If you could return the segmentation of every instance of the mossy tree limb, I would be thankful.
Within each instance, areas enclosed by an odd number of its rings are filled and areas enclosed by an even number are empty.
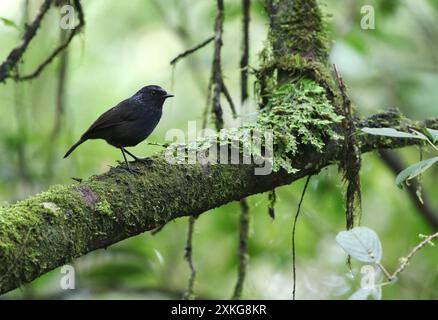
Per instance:
[[[0,208],[0,293],[6,292],[82,255],[146,231],[155,229],[178,217],[198,215],[227,203],[234,201],[287,184],[306,176],[316,174],[323,168],[342,159],[344,147],[341,140],[332,134],[332,127],[342,125],[334,120],[337,115],[332,82],[324,66],[326,54],[321,16],[315,0],[270,0],[268,13],[273,14],[271,28],[279,28],[270,32],[274,55],[262,65],[263,73],[281,73],[274,86],[267,86],[271,94],[266,100],[267,104],[259,116],[258,127],[270,129],[278,134],[275,141],[277,152],[273,160],[281,162],[273,173],[265,176],[254,174],[255,165],[229,165],[171,164],[166,161],[163,154],[155,156],[152,166],[137,164],[141,174],[133,175],[120,168],[114,168],[102,175],[94,176],[78,184],[63,186],[54,186],[46,192],[9,206]],[[438,119],[419,123],[403,119],[397,112],[388,112],[357,123],[356,126],[389,127],[401,129],[428,127],[438,129]],[[387,148],[400,147],[420,142],[411,140],[361,135],[357,137],[362,152]],[[235,135],[231,128],[229,136]],[[284,46],[277,48],[283,41]],[[282,14],[286,10],[290,15]]]
[[[157,228],[173,219],[184,216],[197,215],[230,202],[234,201],[287,184],[310,174],[315,174],[324,167],[340,160],[343,145],[336,140],[327,143],[327,148],[322,152],[308,152],[308,147],[303,145],[292,160],[297,171],[291,175],[283,170],[264,176],[254,175],[254,165],[233,165],[169,164],[162,155],[155,156],[153,165],[149,167],[138,163],[141,175],[133,175],[120,168],[114,168],[102,175],[93,176],[79,184],[53,186],[47,191],[23,201],[0,209],[0,293],[6,292],[78,257],[94,250],[105,247],[140,233]],[[438,119],[419,123],[400,118],[394,111],[378,115],[357,124],[376,127],[389,126],[400,129],[428,127],[438,129]],[[361,135],[362,152],[411,145],[419,141]]]

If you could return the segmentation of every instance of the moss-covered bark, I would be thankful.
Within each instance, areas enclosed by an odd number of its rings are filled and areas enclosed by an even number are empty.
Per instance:
[[[325,166],[338,161],[342,146],[337,140],[328,143],[322,152],[308,152],[307,145],[302,145],[292,160],[298,171],[290,175],[284,170],[265,176],[254,175],[254,165],[208,165],[168,164],[162,155],[155,156],[152,166],[137,164],[142,174],[134,175],[121,168],[114,168],[104,175],[94,176],[81,183],[67,186],[57,185],[34,197],[0,209],[0,293],[4,293],[86,253],[112,244],[145,231],[154,229],[171,220],[183,216],[196,215],[230,202],[292,182],[311,173],[315,173]],[[376,127],[389,126],[403,130],[409,127],[421,128],[426,124],[432,128],[438,128],[438,120],[416,123],[404,119],[394,112],[389,112],[371,118],[358,124]],[[400,147],[419,142],[415,140],[399,139],[361,135],[363,152],[384,148]]]
[[[154,229],[178,217],[199,214],[227,203],[289,183],[307,175],[316,173],[322,168],[341,159],[343,147],[331,129],[336,123],[336,91],[325,65],[326,47],[321,14],[314,0],[270,0],[268,4],[268,12],[271,16],[270,46],[273,52],[264,55],[260,80],[271,95],[264,97],[265,104],[257,125],[280,133],[274,141],[278,150],[283,150],[274,160],[281,160],[282,164],[289,163],[292,170],[285,170],[285,165],[279,165],[277,171],[265,176],[254,174],[254,165],[227,165],[171,164],[166,161],[163,153],[154,157],[152,166],[137,164],[141,174],[134,175],[121,168],[114,168],[104,175],[94,176],[78,184],[66,186],[54,186],[47,191],[31,198],[0,209],[0,293],[4,293],[86,253],[112,244],[145,231]],[[389,112],[358,123],[358,126],[406,128],[410,126],[419,128],[427,123],[414,123],[402,118],[398,113]],[[402,147],[419,141],[359,135],[363,152],[384,148]],[[438,120],[427,122],[428,127],[437,128]],[[229,130],[229,136],[233,136],[235,131]]]

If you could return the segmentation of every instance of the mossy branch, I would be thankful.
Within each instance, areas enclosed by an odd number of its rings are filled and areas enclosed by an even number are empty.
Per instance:
[[[133,175],[118,167],[104,174],[94,176],[77,184],[52,186],[48,191],[15,204],[0,208],[0,293],[5,293],[87,253],[110,245],[143,232],[156,229],[181,216],[196,216],[221,205],[287,184],[306,176],[316,174],[323,168],[344,158],[344,147],[335,127],[342,125],[336,110],[335,90],[324,66],[326,53],[321,15],[314,0],[269,0],[268,13],[272,14],[270,38],[272,54],[267,53],[260,74],[262,80],[267,82],[261,94],[268,93],[262,101],[266,102],[253,129],[270,129],[274,134],[274,171],[268,175],[255,175],[255,165],[243,164],[171,164],[164,158],[164,153],[154,156],[152,165],[136,164],[141,174]],[[355,123],[356,127],[391,127],[401,130],[428,128],[438,129],[438,119],[416,122],[401,117],[398,112],[389,111]],[[421,143],[417,140],[398,139],[357,134],[361,152],[398,147]],[[225,136],[232,138],[236,136],[236,129],[225,130]],[[0,83],[9,73],[0,68]],[[19,50],[18,61],[27,44]],[[272,76],[276,71],[278,78],[271,81]]]
[[[80,256],[100,248],[105,248],[119,241],[149,230],[159,227],[173,219],[184,216],[198,215],[227,203],[234,201],[287,184],[310,174],[314,174],[332,163],[339,161],[343,146],[338,140],[328,141],[326,148],[321,152],[309,152],[308,146],[301,145],[291,160],[297,170],[292,175],[283,170],[264,176],[254,174],[254,165],[233,165],[169,164],[162,154],[154,157],[152,166],[137,164],[142,174],[133,175],[120,168],[114,168],[105,174],[93,176],[79,184],[54,186],[45,192],[15,204],[0,208],[0,293],[6,292],[32,280],[43,274]],[[425,126],[438,129],[438,119],[416,122],[401,118],[397,112],[389,111],[356,123],[360,126],[390,126],[401,130],[409,128],[419,129]],[[359,135],[363,152],[385,148],[402,147],[420,142],[413,140]]]

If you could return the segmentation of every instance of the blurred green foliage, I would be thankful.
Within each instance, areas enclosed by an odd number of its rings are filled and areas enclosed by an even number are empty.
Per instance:
[[[159,84],[177,96],[165,106],[163,119],[149,140],[163,142],[166,131],[172,127],[186,130],[189,119],[201,123],[212,56],[212,45],[181,61],[173,71],[168,62],[179,53],[211,36],[215,9],[213,1],[185,0],[165,0],[99,1],[83,0],[87,28],[70,44],[65,99],[65,111],[59,137],[51,139],[56,113],[56,88],[59,60],[55,60],[36,80],[17,84],[11,81],[0,87],[0,203],[5,204],[31,195],[54,183],[72,183],[71,176],[84,178],[105,171],[120,158],[119,152],[100,141],[88,141],[70,158],[63,160],[62,155],[97,116],[146,84]],[[328,16],[328,28],[333,41],[331,61],[337,65],[350,89],[350,94],[359,114],[366,115],[395,106],[414,119],[437,116],[438,86],[438,6],[436,0],[370,0],[322,1],[323,10]],[[62,275],[58,269],[5,296],[19,298],[173,298],[182,296],[188,280],[188,267],[183,258],[188,219],[177,219],[155,235],[146,233],[84,256],[72,262],[76,269],[76,290],[64,291],[58,286]],[[344,254],[335,241],[335,235],[345,227],[344,206],[344,186],[336,167],[331,167],[312,178],[297,230],[297,297],[324,299],[347,298],[359,285],[348,278]],[[287,299],[291,297],[292,280],[291,261],[291,233],[292,219],[303,184],[299,182],[277,189],[276,218],[273,222],[267,213],[268,199],[267,194],[250,197],[251,217],[249,250],[250,262],[244,293],[245,298]],[[403,191],[395,186],[393,174],[375,154],[366,154],[363,158],[362,176],[363,214],[362,224],[376,230],[382,240],[385,266],[393,271],[398,265],[398,260],[419,242],[418,234],[428,234],[433,231]],[[198,273],[194,292],[202,298],[230,298],[236,278],[239,204],[231,203],[200,216],[194,237],[194,260]],[[438,299],[438,250],[427,248],[418,254],[396,284],[383,289],[383,299]],[[239,101],[240,1],[228,0],[226,6],[223,64],[226,80],[235,101]],[[19,67],[21,72],[31,71],[59,43],[58,12],[52,8]],[[4,59],[18,41],[23,23],[24,1],[8,0],[0,2],[0,15],[18,25],[19,30],[0,24],[0,61]],[[260,1],[253,1],[251,27],[251,67],[258,67],[257,53],[263,48],[268,22]],[[435,166],[423,178],[424,189],[438,210],[437,170]],[[362,30],[360,8],[366,4],[375,6],[376,30]],[[400,151],[407,164],[417,161],[420,155],[418,147]],[[160,149],[142,144],[133,149],[139,155],[151,154]],[[255,111],[254,102],[240,108],[241,115]],[[234,121],[226,108],[226,124],[237,126],[242,118]],[[30,1],[29,15],[33,16],[41,1]],[[356,272],[360,264],[353,264]],[[426,159],[428,150],[422,150]]]

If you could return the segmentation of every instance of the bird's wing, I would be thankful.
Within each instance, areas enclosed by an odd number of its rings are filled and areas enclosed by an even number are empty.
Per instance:
[[[128,100],[124,100],[114,107],[108,110],[101,115],[89,128],[82,136],[83,140],[89,138],[103,129],[118,125],[126,122],[133,121],[137,119],[138,115],[136,111],[135,105],[131,105]]]

